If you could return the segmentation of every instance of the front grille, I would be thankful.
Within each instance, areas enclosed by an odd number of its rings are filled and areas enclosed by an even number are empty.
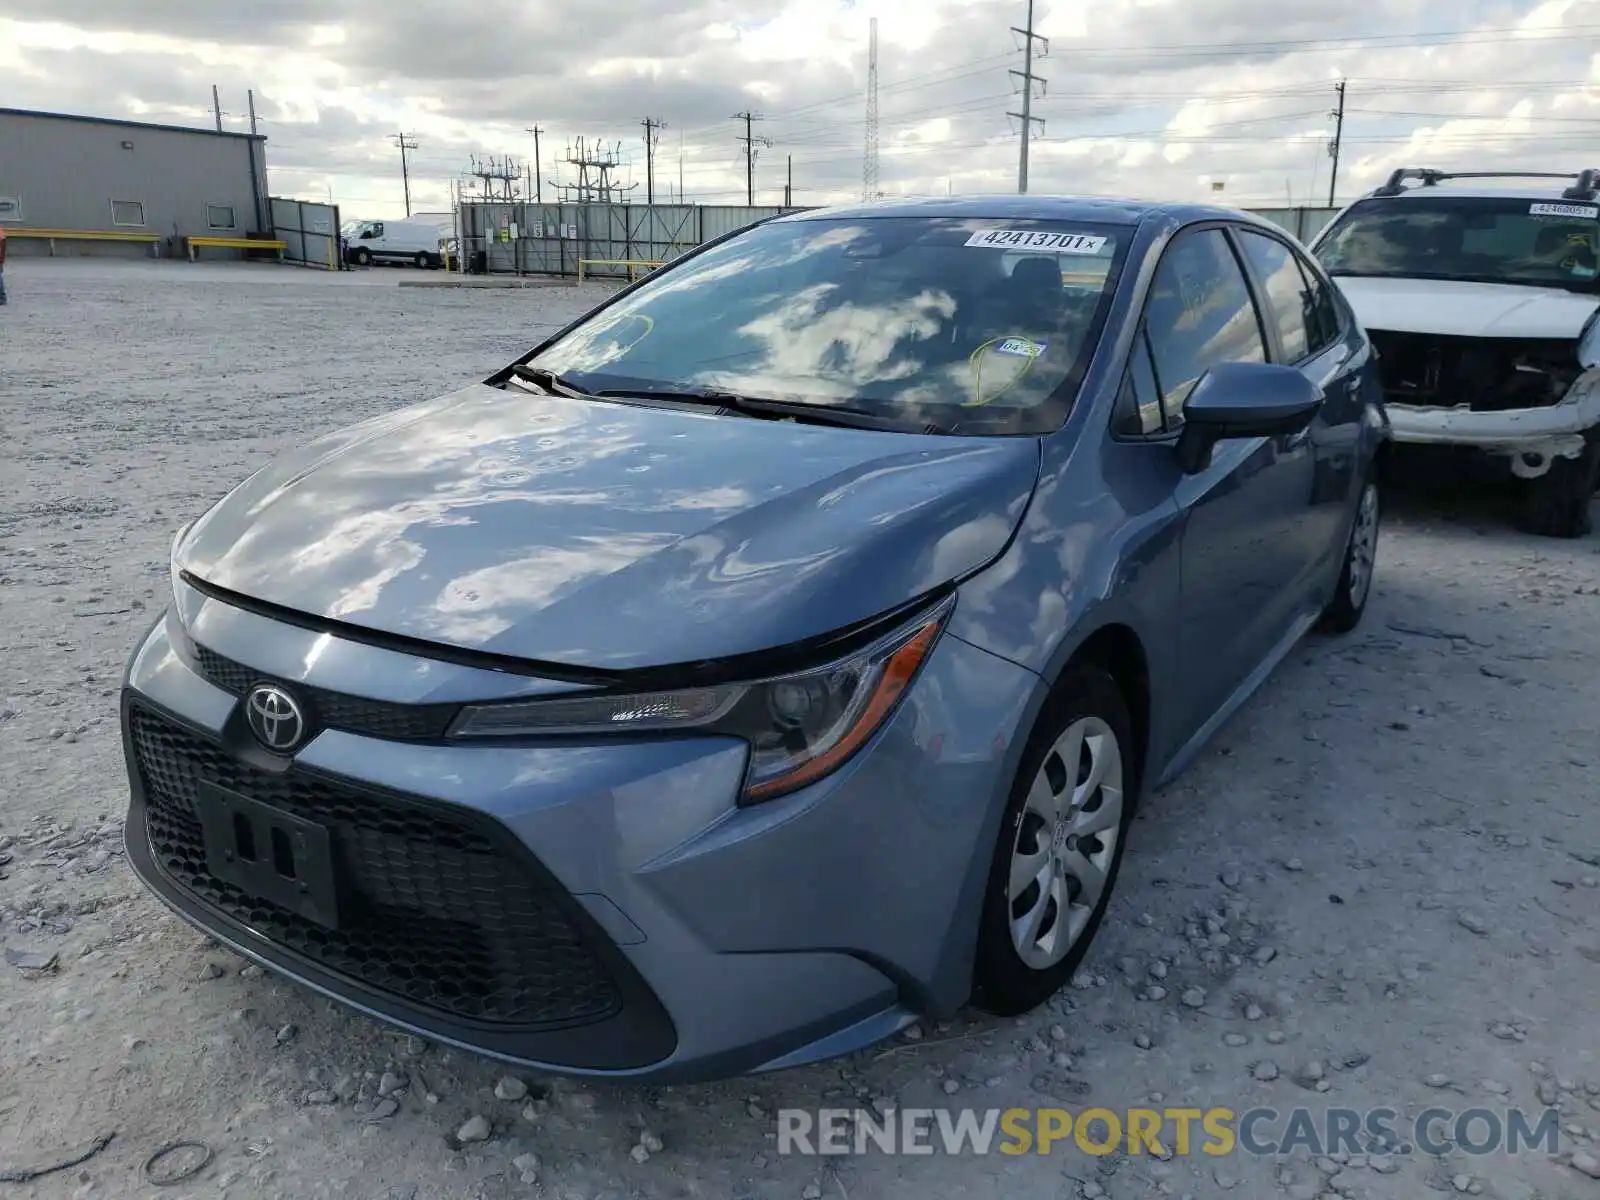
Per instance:
[[[531,1029],[588,1024],[618,1013],[622,995],[605,965],[566,911],[543,867],[488,818],[349,787],[295,767],[282,775],[261,771],[227,754],[219,745],[141,706],[128,712],[129,739],[144,789],[149,841],[156,861],[168,877],[200,901],[330,972],[446,1016]],[[197,812],[199,782],[205,781],[329,828],[339,892],[340,928],[331,930],[266,901],[256,899],[210,874]]]
[[[295,696],[308,704],[313,723],[318,727],[337,729],[389,740],[437,740],[443,738],[460,706],[452,704],[430,704],[410,705],[376,700],[294,683]],[[272,678],[196,643],[191,643],[190,648],[199,672],[216,686],[235,695],[243,695],[254,683]]]

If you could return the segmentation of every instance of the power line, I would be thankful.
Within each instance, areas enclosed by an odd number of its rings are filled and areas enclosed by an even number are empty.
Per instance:
[[[1043,45],[1043,53],[1048,54],[1048,40],[1034,32],[1034,0],[1027,0],[1027,23],[1025,28],[1011,27],[1013,33],[1023,35],[1024,69],[1020,72],[1013,69],[1009,73],[1020,78],[1022,97],[1021,113],[1008,112],[1007,116],[1018,118],[1021,126],[1018,180],[1018,194],[1026,194],[1028,190],[1028,178],[1030,139],[1033,124],[1037,122],[1042,134],[1044,127],[1044,119],[1032,117],[1033,83],[1038,82],[1041,86],[1041,94],[1046,80],[1032,72],[1035,41]]]
[[[391,136],[390,140],[399,147],[401,156],[402,173],[405,202],[405,210],[408,218],[411,214],[411,202],[409,186],[409,173],[407,157],[407,151],[417,149],[419,145],[414,136],[402,132]]]

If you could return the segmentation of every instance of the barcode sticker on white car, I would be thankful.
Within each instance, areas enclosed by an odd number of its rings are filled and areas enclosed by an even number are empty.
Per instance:
[[[1530,216],[1548,216],[1584,219],[1593,219],[1600,218],[1600,206],[1592,205],[1541,202],[1530,205]]]
[[[975,232],[964,245],[968,247],[1011,249],[1023,249],[1045,253],[1079,255],[1098,255],[1108,240],[1103,236],[1058,232],[1024,231],[997,229]]]

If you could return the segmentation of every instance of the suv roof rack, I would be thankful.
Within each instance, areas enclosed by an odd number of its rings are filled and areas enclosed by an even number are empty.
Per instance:
[[[1426,168],[1402,168],[1394,171],[1384,185],[1373,192],[1374,196],[1395,196],[1403,193],[1407,180],[1416,180],[1424,187],[1431,187],[1447,180],[1529,178],[1576,180],[1575,184],[1563,191],[1563,199],[1592,200],[1600,193],[1600,169],[1586,169],[1576,175],[1569,173],[1508,171],[1490,172],[1447,172]]]

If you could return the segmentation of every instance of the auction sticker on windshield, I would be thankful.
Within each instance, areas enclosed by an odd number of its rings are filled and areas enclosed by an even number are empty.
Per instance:
[[[969,247],[1004,248],[1020,248],[1055,254],[1095,255],[1101,252],[1108,240],[1103,236],[1062,232],[1000,230],[978,231],[964,244]]]
[[[1600,218],[1600,206],[1590,205],[1541,202],[1530,205],[1530,215],[1590,219]]]

